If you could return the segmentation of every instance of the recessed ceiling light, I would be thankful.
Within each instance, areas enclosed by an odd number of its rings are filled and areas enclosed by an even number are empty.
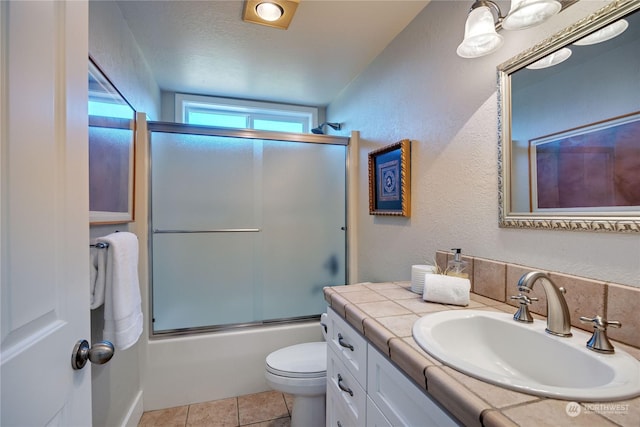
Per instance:
[[[256,12],[258,16],[266,21],[272,22],[277,20],[281,18],[284,12],[282,8],[278,5],[274,3],[270,2],[259,3],[256,7]]]
[[[283,29],[288,29],[299,2],[299,0],[245,0],[243,12],[243,21]]]

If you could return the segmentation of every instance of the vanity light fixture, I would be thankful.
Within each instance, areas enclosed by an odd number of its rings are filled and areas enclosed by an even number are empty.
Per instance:
[[[245,0],[243,12],[243,20],[247,22],[283,29],[287,29],[299,4],[299,0]]]
[[[560,2],[556,0],[512,0],[511,7],[509,12],[502,22],[502,27],[506,30],[517,30],[529,28],[541,24],[556,14],[561,10],[562,6]]]
[[[525,67],[528,69],[534,70],[546,68],[556,65],[566,60],[572,55],[572,51],[568,48],[565,47],[548,55],[537,61]]]
[[[465,36],[463,42],[457,47],[457,54],[464,58],[475,58],[495,52],[503,43],[503,37],[496,32],[501,28],[512,30],[524,29],[540,24],[559,12],[562,8],[562,4],[557,0],[512,0],[510,10],[506,16],[502,16],[501,10],[496,3],[490,0],[476,0],[471,7],[465,25]]]
[[[471,7],[470,11],[465,24],[465,34],[463,42],[459,45],[456,52],[460,57],[467,58],[474,58],[486,55],[492,53],[501,47],[503,43],[503,37],[497,33],[493,12],[497,15],[498,22],[502,19],[498,7],[493,1],[477,0]]]
[[[628,27],[628,21],[621,19],[575,42],[574,41],[574,45],[582,46],[595,44],[603,42],[614,38],[623,33]]]

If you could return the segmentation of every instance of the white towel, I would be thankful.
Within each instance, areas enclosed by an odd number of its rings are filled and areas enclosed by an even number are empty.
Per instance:
[[[112,342],[117,349],[124,350],[136,343],[143,330],[143,317],[141,309],[141,300],[138,276],[138,241],[136,235],[128,232],[118,232],[99,238],[98,241],[108,243],[109,247],[107,251],[105,297],[103,338]]]
[[[426,301],[465,306],[469,304],[470,283],[469,279],[438,274],[426,274],[424,282],[423,299]]]
[[[107,249],[94,247],[90,247],[90,288],[91,296],[90,309],[95,309],[99,307],[104,303],[105,297],[105,283],[106,277],[105,273],[106,267],[106,259]]]

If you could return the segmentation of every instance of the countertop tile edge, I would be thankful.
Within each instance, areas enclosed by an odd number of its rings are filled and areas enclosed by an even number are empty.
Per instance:
[[[481,399],[444,371],[439,366],[432,366],[427,368],[425,373],[428,387],[427,391],[432,396],[444,407],[461,422],[467,427],[475,426],[481,427],[481,416],[484,411],[494,409],[491,405]]]
[[[434,366],[430,361],[419,353],[408,344],[400,338],[393,337],[389,342],[390,359],[397,365],[419,386],[426,391],[427,390],[426,369],[430,366]]]
[[[517,427],[518,425],[508,418],[499,410],[493,409],[482,411],[480,416],[481,420],[482,427]]]
[[[395,336],[377,321],[371,318],[365,318],[363,321],[364,333],[365,337],[380,351],[388,357],[390,357],[389,342]]]

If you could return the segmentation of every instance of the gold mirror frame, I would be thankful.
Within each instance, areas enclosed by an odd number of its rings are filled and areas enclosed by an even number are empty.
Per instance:
[[[549,214],[511,212],[511,183],[509,178],[511,174],[511,106],[510,74],[583,37],[639,9],[640,9],[640,0],[621,0],[615,1],[509,60],[499,65],[497,70],[498,80],[498,172],[499,224],[501,228],[543,229],[583,231],[624,232],[640,232],[640,213],[635,212],[631,215],[598,215],[577,213]]]

